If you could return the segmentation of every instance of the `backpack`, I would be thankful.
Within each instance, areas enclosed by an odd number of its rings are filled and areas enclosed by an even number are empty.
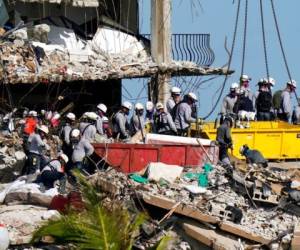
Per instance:
[[[273,101],[273,106],[275,110],[279,110],[281,108],[282,100],[282,93],[283,91],[281,90],[279,90],[274,93],[272,101]]]
[[[270,112],[270,111],[272,107],[272,96],[270,92],[266,91],[261,91],[263,92],[260,92],[257,98],[256,103],[256,107],[258,112]]]
[[[173,120],[174,122],[176,118],[176,116],[177,111],[179,104],[183,103],[182,102],[181,100],[179,103],[175,104],[175,105],[171,111],[171,113],[170,113]]]

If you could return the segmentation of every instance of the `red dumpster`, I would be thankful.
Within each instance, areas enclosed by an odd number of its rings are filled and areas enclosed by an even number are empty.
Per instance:
[[[209,160],[208,157],[216,164],[218,159],[218,148],[212,145],[210,146],[182,145],[166,144],[162,145],[142,144],[135,144],[113,143],[107,144],[97,143],[93,144],[96,154],[102,158],[110,165],[119,169],[123,172],[128,173],[139,171],[146,167],[151,162],[161,162],[166,164],[170,164],[184,166],[198,166],[203,164]]]

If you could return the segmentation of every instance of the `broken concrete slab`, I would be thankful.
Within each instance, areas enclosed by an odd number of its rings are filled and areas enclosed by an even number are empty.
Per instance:
[[[233,250],[240,249],[241,245],[237,239],[230,238],[230,236],[225,234],[222,234],[216,231],[217,230],[208,229],[198,224],[192,223],[183,223],[183,228],[188,235],[200,242],[212,248],[212,249],[225,250]]]
[[[197,209],[185,204],[180,204],[175,210],[174,212],[194,219],[205,222],[215,224],[220,220],[217,217],[211,216],[203,213]],[[156,206],[165,209],[169,210],[173,208],[176,203],[175,201],[161,196],[153,195],[143,195],[143,200],[148,204]]]
[[[50,218],[54,218],[60,215],[56,210],[48,210],[43,207],[34,206],[30,205],[17,205],[13,206],[0,206],[0,223],[4,224],[7,228],[9,233],[10,245],[17,245],[26,244],[30,243],[32,236],[33,232],[39,228],[44,222]]]
[[[265,236],[264,237],[253,232],[249,231],[249,230],[247,227],[235,224],[231,222],[225,221],[226,222],[221,222],[219,225],[221,230],[228,232],[246,239],[250,240],[267,245],[273,239]]]

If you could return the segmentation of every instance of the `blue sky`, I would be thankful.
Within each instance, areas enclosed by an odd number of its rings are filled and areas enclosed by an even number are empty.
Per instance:
[[[228,47],[230,47],[232,40],[237,2],[232,0],[199,0],[202,4],[202,8],[197,4],[198,0],[193,0],[197,5],[191,6],[191,0],[173,0],[172,11],[172,33],[211,33],[211,46],[215,54],[215,60],[212,66],[221,66],[225,64],[228,58],[224,48],[224,42],[226,35],[228,38]],[[299,18],[300,0],[274,0],[283,43],[292,76],[298,83],[300,90],[299,53],[300,44],[299,42],[300,26]],[[248,13],[248,34],[245,67],[244,73],[252,77],[251,87],[255,92],[257,80],[266,76],[266,72],[264,60],[260,15],[259,0],[249,0]],[[288,78],[282,58],[271,9],[270,0],[264,0],[264,16],[269,64],[270,76],[276,80],[275,90],[284,88]],[[220,87],[223,82],[224,77],[220,77],[205,84],[196,92],[199,96],[200,100],[199,105],[199,116],[203,117],[209,112],[216,98],[216,90]],[[231,68],[237,71],[227,80],[225,95],[231,83],[238,81],[241,70],[243,26],[245,0],[241,0],[242,4],[241,6],[240,21],[235,49]],[[146,102],[146,91],[141,91],[148,79],[143,80],[124,80],[123,83],[125,88],[129,91],[131,96],[124,91],[124,99],[140,97],[138,101]],[[140,33],[150,33],[150,0],[140,0]],[[217,109],[210,119],[214,119],[215,114],[219,112],[220,103]],[[177,78],[177,82],[173,81],[175,85],[183,79]],[[193,81],[193,79],[188,77],[185,81]]]

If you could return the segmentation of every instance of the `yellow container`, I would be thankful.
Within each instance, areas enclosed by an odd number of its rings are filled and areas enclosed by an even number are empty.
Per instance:
[[[233,154],[236,158],[242,159],[238,149],[243,145],[246,144],[252,149],[256,149],[262,152],[265,158],[270,159],[300,159],[300,125],[294,125],[280,121],[273,121],[271,122],[251,122],[249,128],[232,128],[231,130],[234,147]],[[216,129],[214,128],[215,124],[211,122],[196,126],[194,123],[191,127],[191,135],[200,134],[201,137],[216,140]],[[199,132],[197,134],[197,128]]]

